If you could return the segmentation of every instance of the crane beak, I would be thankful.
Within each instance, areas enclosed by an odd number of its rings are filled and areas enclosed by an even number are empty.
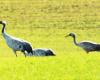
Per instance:
[[[64,36],[67,37],[69,37],[69,35]]]

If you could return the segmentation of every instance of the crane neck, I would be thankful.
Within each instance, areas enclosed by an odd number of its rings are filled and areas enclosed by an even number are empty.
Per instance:
[[[5,33],[5,26],[7,25],[3,24],[2,25],[2,33]]]
[[[5,32],[5,28],[6,24],[3,23],[2,26],[2,34],[4,38],[8,37],[7,33]]]
[[[73,36],[74,44],[78,46],[78,44],[76,40],[76,36]]]

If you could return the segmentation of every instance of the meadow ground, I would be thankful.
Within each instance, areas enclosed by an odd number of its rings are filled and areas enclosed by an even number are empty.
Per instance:
[[[72,38],[65,38],[65,35],[71,32],[73,32],[77,34],[77,41],[86,40],[93,41],[99,43],[100,43],[100,5],[100,1],[98,0],[21,0],[23,1],[15,0],[0,0],[0,20],[4,20],[8,23],[7,24],[6,30],[8,34],[24,39],[28,41],[32,44],[33,48],[41,48],[39,47],[46,48],[50,48],[55,52],[56,56],[52,57],[29,57],[25,58],[23,54],[19,52],[18,51],[18,55],[17,59],[13,52],[6,44],[1,34],[0,35],[0,80],[100,80],[100,52],[93,52],[89,54],[86,54],[81,48],[77,47],[73,44],[73,42]],[[0,27],[1,30],[3,28],[1,27]]]

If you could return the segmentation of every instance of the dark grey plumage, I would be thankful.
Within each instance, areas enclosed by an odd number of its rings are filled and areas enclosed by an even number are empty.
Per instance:
[[[36,48],[34,49],[33,50],[33,55],[29,54],[26,55],[28,56],[55,56],[54,52],[53,51],[49,49],[40,48]]]
[[[0,21],[0,24],[2,24],[2,34],[7,44],[14,52],[17,57],[16,51],[20,51],[24,53],[25,57],[26,55],[27,52],[28,54],[31,53],[32,54],[33,53],[31,44],[28,42],[18,38],[16,38],[7,34],[5,31],[6,22],[4,21]]]
[[[76,41],[76,37],[74,33],[70,33],[70,34],[66,36],[70,36],[73,37],[74,43],[75,45],[80,47],[84,49],[87,53],[94,51],[100,51],[100,44],[99,44],[92,42],[88,41],[84,41],[77,43]]]

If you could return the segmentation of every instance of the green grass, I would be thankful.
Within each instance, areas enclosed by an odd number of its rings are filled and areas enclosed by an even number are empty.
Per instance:
[[[73,32],[77,34],[77,41],[87,40],[92,41],[99,43],[100,43],[100,37],[99,39],[100,29],[100,8],[99,10],[100,5],[100,1],[96,0],[88,0],[90,1],[82,0],[32,0],[24,0],[20,1],[16,0],[11,1],[9,0],[1,0],[0,3],[0,20],[4,20],[7,21],[7,25],[6,29],[7,33],[13,36],[18,37],[24,39],[28,41],[32,44],[33,48],[49,48],[53,50],[55,52],[56,56],[52,57],[27,57],[25,58],[23,54],[20,52],[18,52],[18,56],[17,59],[13,52],[6,44],[4,39],[0,33],[0,80],[100,80],[100,53],[98,52],[93,52],[89,54],[86,54],[81,48],[77,47],[73,44],[73,42],[72,38],[65,38],[65,35],[71,32]],[[1,30],[3,28],[1,27],[0,27]]]

